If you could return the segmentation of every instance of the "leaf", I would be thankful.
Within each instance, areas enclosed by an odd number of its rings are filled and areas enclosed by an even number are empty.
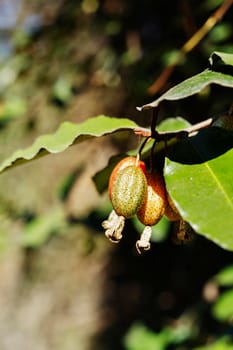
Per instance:
[[[232,54],[221,52],[216,51],[212,53],[209,59],[210,62],[212,66],[216,64],[217,63],[226,64],[224,65],[229,65],[233,66],[233,54]]]
[[[233,250],[233,237],[232,233],[233,223],[233,186],[232,177],[233,149],[222,155],[222,156],[204,163],[190,166],[177,163],[167,159],[165,167],[165,180],[168,191],[185,221],[189,223],[197,233],[200,233],[217,244],[226,249]]]
[[[166,131],[176,131],[189,127],[191,124],[186,120],[181,117],[178,117],[174,118],[168,118],[164,120],[159,124],[157,129],[159,132]]]
[[[39,216],[29,223],[24,230],[21,242],[22,245],[28,247],[37,247],[45,243],[52,233],[58,233],[67,226],[65,213],[63,207],[54,207],[49,211],[44,214]]]
[[[128,155],[124,153],[125,154],[116,155],[112,156],[109,160],[107,166],[102,169],[95,174],[92,178],[92,180],[93,180],[97,190],[100,194],[104,193],[108,186],[108,180],[110,176],[112,171],[117,163],[122,159]]]
[[[217,274],[214,278],[214,280],[221,286],[225,286],[223,287],[229,286],[233,286],[233,265],[231,265],[226,267]]]
[[[162,101],[167,100],[171,101],[183,99],[198,93],[211,84],[217,84],[226,87],[233,88],[233,78],[231,75],[220,73],[222,72],[216,72],[208,69],[184,81],[170,89],[157,99],[152,102],[137,108],[139,110],[149,109],[157,107]]]
[[[226,291],[223,293],[222,293],[213,306],[212,311],[214,317],[221,321],[233,321],[233,289],[229,289],[231,290]]]
[[[233,350],[233,346],[230,337],[221,337],[223,338],[219,338],[216,342],[208,344],[208,345],[195,348],[192,350]]]
[[[167,155],[169,159],[180,163],[187,164],[197,164],[205,162],[218,157],[225,153],[233,147],[233,132],[224,129],[219,127],[210,127],[205,129],[200,130],[197,134],[191,137],[187,137],[180,141],[172,144]]]
[[[130,329],[127,334],[124,341],[126,349],[129,350],[165,350],[165,349],[169,343],[169,338],[168,340],[166,329],[165,329],[159,333],[157,333],[153,332],[143,325],[141,324],[134,324]]]
[[[48,154],[49,153],[58,153],[64,151],[70,146],[94,137],[98,137],[116,132],[116,131],[131,130],[138,126],[133,121],[126,119],[113,118],[105,116],[98,116],[96,117],[90,118],[82,123],[78,124],[70,122],[66,122],[62,123],[55,133],[51,134],[43,135],[37,138],[33,144],[33,145],[25,149],[18,150],[0,164],[0,172],[4,171],[8,168],[18,165]]]

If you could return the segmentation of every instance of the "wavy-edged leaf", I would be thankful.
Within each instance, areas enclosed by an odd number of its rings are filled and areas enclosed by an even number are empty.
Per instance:
[[[137,124],[131,120],[122,118],[113,118],[105,116],[99,116],[90,118],[83,122],[78,124],[70,122],[66,122],[62,123],[55,133],[39,136],[30,147],[18,150],[0,164],[0,172],[2,172],[8,168],[21,164],[50,153],[58,153],[64,151],[70,146],[94,137],[98,137],[110,134],[116,132],[116,131],[131,130],[138,126]]]
[[[233,194],[232,170],[233,158],[233,149],[222,155],[222,156],[201,164],[191,165],[184,165],[167,159],[165,167],[165,177],[167,188],[177,207],[184,219],[193,227],[195,231],[205,236],[227,250],[233,250]]]
[[[192,77],[185,80],[179,84],[170,89],[157,99],[150,103],[144,105],[138,108],[138,110],[150,109],[158,106],[162,101],[166,100],[171,101],[183,99],[198,93],[206,87],[211,84],[217,84],[226,87],[233,88],[233,76],[219,72],[216,72],[208,69]]]

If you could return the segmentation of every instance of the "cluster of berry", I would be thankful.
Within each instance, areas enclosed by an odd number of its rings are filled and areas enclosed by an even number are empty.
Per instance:
[[[136,243],[136,247],[139,252],[150,249],[150,241],[152,230],[151,226],[157,224],[164,214],[172,221],[177,221],[182,219],[173,202],[168,194],[166,190],[165,183],[162,175],[157,172],[147,172],[145,163],[135,157],[126,157],[117,164],[113,170],[109,179],[108,192],[113,208],[113,210],[107,219],[101,224],[105,230],[105,234],[111,241],[116,243],[120,241],[122,237],[122,232],[124,227],[125,219],[131,218],[135,214],[141,223],[146,225],[140,238]]]

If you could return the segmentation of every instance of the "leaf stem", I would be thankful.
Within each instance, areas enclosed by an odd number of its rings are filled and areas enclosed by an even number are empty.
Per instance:
[[[191,136],[200,130],[204,128],[210,127],[214,120],[212,117],[201,122],[195,124],[189,127],[175,131],[169,132],[160,132],[146,128],[142,128],[138,127],[134,129],[134,133],[141,136],[146,137],[146,139],[141,148],[143,149],[144,146],[148,139],[149,138],[155,139],[157,141],[167,141],[173,138],[178,138],[178,139]]]

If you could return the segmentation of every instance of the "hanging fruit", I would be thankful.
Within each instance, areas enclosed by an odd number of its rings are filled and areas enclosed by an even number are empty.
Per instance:
[[[151,226],[157,224],[164,214],[165,210],[166,202],[166,193],[164,181],[162,176],[158,173],[150,173],[146,174],[147,184],[147,192],[143,203],[141,207],[137,213],[137,216],[141,223],[145,224],[145,227],[140,238],[136,243],[136,247],[139,253],[143,250],[150,250],[150,240],[152,232]]]
[[[163,177],[158,173],[150,173],[146,174],[147,184],[147,194],[143,203],[140,209],[137,213],[137,217],[144,225],[148,226],[152,226],[156,224],[161,218],[164,215],[166,203],[166,192]]]
[[[109,179],[108,190],[109,196],[111,201],[112,191],[112,185],[120,171],[129,166],[136,166],[140,168],[141,168],[144,173],[146,172],[146,166],[144,162],[132,156],[127,156],[129,157],[124,158],[120,161],[117,163],[112,172]]]
[[[108,218],[101,224],[105,230],[105,235],[111,242],[118,243],[122,237],[122,233],[126,219],[134,215],[143,203],[146,192],[146,187],[147,187],[145,174],[146,168],[145,163],[134,157],[126,157],[117,164],[110,175],[108,189],[109,196],[113,206],[113,209]]]
[[[144,201],[145,195],[146,195],[147,185],[146,177],[141,168],[134,165],[131,165],[121,170],[117,175],[115,181],[114,180],[110,189],[111,196],[110,196],[114,210],[120,216],[124,216],[126,219],[132,217],[141,207]]]

